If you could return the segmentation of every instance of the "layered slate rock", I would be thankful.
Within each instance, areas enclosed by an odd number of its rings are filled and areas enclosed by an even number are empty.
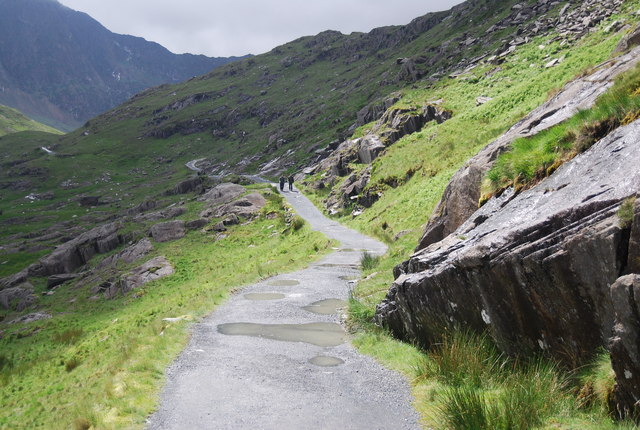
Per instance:
[[[435,209],[416,250],[424,249],[431,244],[437,242],[453,232],[477,210],[481,195],[480,191],[482,180],[499,155],[506,151],[514,140],[521,137],[532,136],[569,118],[579,111],[593,106],[597,98],[612,86],[614,79],[621,73],[631,69],[640,61],[640,49],[634,49],[632,52],[601,64],[592,75],[572,81],[557,95],[532,112],[493,142],[488,145],[456,172],[447,187],[439,204]]]
[[[43,258],[37,263],[28,268],[28,276],[46,276],[71,273],[77,269],[83,266],[95,255],[106,253],[115,249],[123,243],[124,239],[118,232],[121,227],[121,222],[113,222],[90,230],[61,245],[49,255]]]
[[[181,220],[176,220],[156,224],[152,226],[150,230],[150,234],[153,239],[158,242],[165,242],[177,240],[185,236],[186,230],[185,221]]]
[[[17,311],[22,311],[35,303],[38,300],[34,294],[34,288],[32,284],[26,282],[17,286],[5,289],[0,291],[0,306],[5,309],[9,309]]]
[[[610,345],[613,368],[616,374],[617,383],[614,389],[614,400],[617,415],[621,418],[632,417],[638,421],[640,417],[640,274],[632,274],[619,278],[611,287],[611,298],[614,306],[616,321],[613,338]]]
[[[255,214],[266,205],[266,201],[262,194],[255,192],[257,193],[251,193],[241,198],[221,206],[215,209],[212,214],[215,217],[225,217],[229,215],[244,216],[250,216]]]
[[[489,201],[452,234],[443,240],[417,252],[395,270],[396,279],[383,303],[378,306],[376,316],[377,322],[390,328],[396,336],[427,347],[438,338],[443,327],[466,325],[478,330],[488,329],[504,351],[514,354],[543,350],[560,360],[575,366],[589,358],[598,347],[607,345],[613,325],[614,311],[608,289],[627,267],[629,255],[638,250],[628,250],[630,229],[621,227],[617,212],[623,200],[640,191],[640,122],[635,122],[615,131],[588,150],[563,166],[537,186],[518,195],[510,191]]]
[[[119,294],[124,294],[147,283],[173,274],[175,271],[170,262],[164,256],[160,256],[152,259],[140,266],[132,270],[129,274],[114,282],[104,291],[105,298],[111,298],[115,297]]]

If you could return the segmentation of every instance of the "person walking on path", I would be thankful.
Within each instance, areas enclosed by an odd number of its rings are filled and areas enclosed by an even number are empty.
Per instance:
[[[280,190],[283,191],[284,191],[284,187],[285,183],[286,180],[284,176],[282,176],[279,178]]]
[[[288,178],[289,190],[292,191],[293,191],[293,187],[294,177],[295,176],[291,175]]]

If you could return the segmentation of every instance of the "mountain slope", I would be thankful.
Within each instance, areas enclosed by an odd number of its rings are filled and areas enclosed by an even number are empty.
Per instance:
[[[211,58],[187,54],[175,55],[159,45],[140,38],[112,33],[86,14],[74,11],[53,0],[0,0],[0,103],[16,108],[42,122],[68,130],[75,128],[88,119],[110,109],[143,89],[164,83],[175,83],[209,71],[236,58]]]
[[[0,136],[21,131],[40,131],[52,133],[57,133],[57,130],[28,118],[16,110],[0,104]]]

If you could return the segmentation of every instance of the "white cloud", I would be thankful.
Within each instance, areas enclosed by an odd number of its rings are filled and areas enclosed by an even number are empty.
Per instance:
[[[87,13],[113,32],[138,36],[157,42],[176,53],[188,52],[213,56],[226,56],[264,53],[276,46],[306,35],[313,35],[328,29],[349,33],[355,31],[368,31],[379,26],[407,24],[414,18],[432,11],[445,10],[462,1],[458,0],[394,0],[328,0],[305,2],[289,0],[138,0],[58,0],[63,4],[73,9]]]

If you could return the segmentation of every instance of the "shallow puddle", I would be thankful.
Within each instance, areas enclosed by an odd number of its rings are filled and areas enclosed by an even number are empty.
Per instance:
[[[295,280],[285,279],[281,279],[283,280],[274,280],[269,282],[268,285],[275,286],[294,286],[299,285],[299,281]]]
[[[311,364],[322,367],[333,367],[338,366],[345,363],[342,359],[336,357],[326,356],[317,356],[309,360]]]
[[[327,299],[315,302],[308,306],[303,307],[303,309],[316,314],[327,315],[334,314],[338,313],[338,309],[347,308],[348,303],[342,300],[336,299]]]
[[[289,324],[266,324],[244,323],[230,323],[218,325],[218,331],[223,334],[231,335],[249,336],[281,341],[296,342],[302,342],[311,344],[322,347],[332,347],[337,346],[347,341],[347,334],[339,324],[329,323]]]
[[[244,295],[244,298],[248,300],[255,301],[263,301],[278,300],[283,299],[286,297],[284,294],[278,293],[249,293]]]
[[[356,249],[350,248],[342,248],[338,251],[341,252],[360,252]]]
[[[346,268],[359,269],[361,265],[353,264],[344,264],[330,263],[327,263],[323,264],[319,264],[314,267],[341,267]]]

